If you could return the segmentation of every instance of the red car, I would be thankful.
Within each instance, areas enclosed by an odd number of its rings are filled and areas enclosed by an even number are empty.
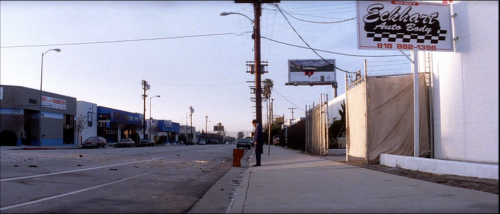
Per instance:
[[[98,147],[106,148],[107,141],[102,137],[98,136],[88,137],[83,143],[82,141],[82,148],[91,147],[100,148]]]

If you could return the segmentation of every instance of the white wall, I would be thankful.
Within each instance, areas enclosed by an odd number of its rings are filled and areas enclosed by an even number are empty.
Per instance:
[[[492,163],[498,164],[499,152],[499,77],[498,54],[499,48],[498,37],[499,29],[498,16],[499,8],[498,1],[453,1],[452,8],[457,15],[454,20],[455,36],[459,38],[455,43],[455,52],[435,52],[431,53],[433,64],[433,84],[434,130],[435,158],[453,160]]]
[[[328,104],[328,112],[329,124],[331,124],[335,121],[332,119],[336,118],[336,120],[340,120],[341,118],[339,112],[339,111],[341,108],[342,110],[341,105],[346,99],[346,94],[344,93],[329,101]]]
[[[83,101],[77,101],[77,109],[75,117],[75,121],[81,115],[83,115],[86,120],[87,118],[88,112],[92,112],[92,125],[91,127],[85,126],[85,129],[82,131],[81,136],[81,140],[83,141],[89,137],[98,135],[97,134],[97,128],[98,124],[97,119],[97,104],[92,103]],[[80,137],[77,132],[77,130],[75,130],[75,138],[79,138]],[[75,142],[77,142],[77,145],[80,146],[80,142],[79,139],[75,139]]]

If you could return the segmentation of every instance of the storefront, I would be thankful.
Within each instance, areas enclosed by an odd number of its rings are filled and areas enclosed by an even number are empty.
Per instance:
[[[180,129],[180,124],[175,122],[173,122],[170,120],[156,120],[156,122],[157,126],[155,128],[155,123],[151,123],[153,124],[151,128],[156,131],[152,131],[152,135],[156,137],[157,144],[158,143],[162,143],[177,144],[179,140],[178,137],[179,137]],[[156,132],[157,130],[157,136],[156,134],[155,136]]]
[[[136,113],[132,113],[120,110],[99,106],[97,108],[98,120],[97,135],[105,138],[109,142],[117,142],[124,138],[133,138],[134,135],[138,135],[138,131],[142,128],[143,114]]]
[[[41,146],[68,145],[74,145],[74,118],[76,111],[76,98],[48,92],[44,90],[41,97],[40,90],[18,86],[0,85],[0,142],[4,145],[14,146],[27,145]],[[42,112],[40,115],[40,106],[42,106]],[[40,142],[40,135],[42,140]]]

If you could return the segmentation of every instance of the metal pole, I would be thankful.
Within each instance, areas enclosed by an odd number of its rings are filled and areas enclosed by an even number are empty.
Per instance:
[[[267,100],[267,126],[268,133],[267,138],[267,142],[269,146],[267,150],[268,157],[271,149],[271,102],[269,102],[269,97]]]
[[[270,112],[270,124],[271,124],[269,128],[269,137],[271,134],[271,126],[273,123],[273,100],[275,99],[271,99]],[[271,141],[270,139],[268,151],[268,156],[270,156]],[[273,142],[272,142],[273,144],[275,143]]]
[[[187,126],[188,128],[187,124],[188,125],[187,121],[187,117],[188,113],[186,113],[186,121],[185,125],[186,123],[185,127],[185,131],[186,143],[188,139],[187,132]]]
[[[419,90],[418,59],[418,52],[415,48],[413,51],[413,65],[412,63],[414,74],[414,157],[419,157]]]
[[[39,112],[40,113],[39,118],[39,147],[43,146],[42,145],[42,92],[43,74],[43,59],[44,53],[42,53],[41,62],[41,74],[40,89]]]
[[[150,134],[151,136],[151,123],[152,125],[151,116],[151,111],[152,107],[151,109],[152,103],[152,98],[154,97],[150,97],[150,117],[148,129],[149,137],[149,139],[151,139]]]
[[[42,136],[43,138],[42,131],[42,102],[43,96],[42,98],[43,82],[43,58],[46,53],[50,51],[54,51],[59,52],[62,50],[60,49],[51,49],[42,53],[41,62],[41,68],[40,87],[40,92],[39,109],[40,113],[39,120],[39,147],[43,146],[42,145]]]

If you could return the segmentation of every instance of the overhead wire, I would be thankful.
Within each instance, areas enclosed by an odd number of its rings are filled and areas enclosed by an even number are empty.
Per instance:
[[[311,50],[324,61],[328,64],[331,65],[338,70],[339,70],[346,73],[356,73],[354,72],[346,71],[346,70],[339,68],[331,63],[325,59],[320,55],[306,42],[289,21],[278,4],[274,4],[275,7],[278,8],[278,9],[285,19],[289,25],[299,37],[309,48]]]
[[[123,40],[105,41],[89,42],[71,43],[51,44],[33,45],[29,45],[7,46],[1,46],[0,48],[20,48],[33,47],[54,46],[59,46],[80,45],[87,45],[96,44],[117,43],[129,42],[150,41],[157,40],[178,39],[187,38],[202,37],[215,36],[230,35],[234,35],[250,33],[253,31],[246,32],[236,33],[223,33],[211,34],[191,35],[185,36],[163,37],[156,38],[136,39]]]
[[[299,109],[305,111],[305,110],[301,108],[286,98],[277,91],[276,90],[275,88],[272,88],[272,90],[282,97],[284,99],[289,102],[289,103],[293,105]]]

